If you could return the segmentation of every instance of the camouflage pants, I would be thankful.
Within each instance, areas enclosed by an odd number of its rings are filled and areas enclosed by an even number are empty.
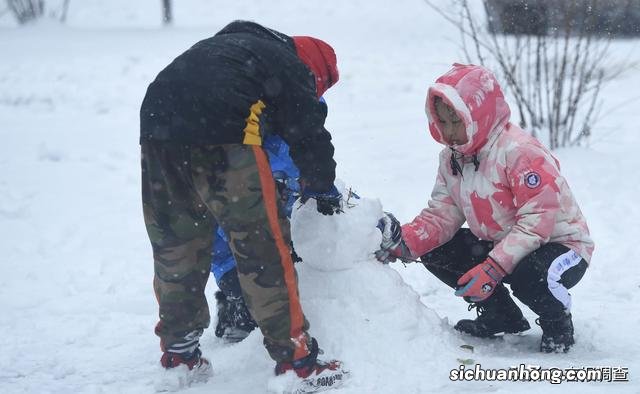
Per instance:
[[[232,251],[235,258],[243,295],[249,309],[262,331],[266,348],[275,361],[288,361],[306,356],[310,339],[307,333],[308,325],[300,304],[297,285],[297,277],[290,254],[290,234],[289,223],[283,212],[278,210],[276,188],[265,152],[260,147],[243,145],[215,145],[205,146],[172,144],[164,142],[142,142],[142,193],[144,217],[154,256],[154,289],[158,300],[160,320],[156,327],[163,351],[181,352],[190,351],[198,347],[198,339],[211,320],[205,293],[205,288],[210,270],[214,225],[219,224],[229,237]]]

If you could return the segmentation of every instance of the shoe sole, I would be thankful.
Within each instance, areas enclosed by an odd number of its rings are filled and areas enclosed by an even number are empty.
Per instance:
[[[487,335],[475,335],[472,333],[464,330],[460,328],[457,325],[453,327],[456,331],[478,338],[484,338],[493,339],[497,338],[506,334],[513,334],[518,335],[523,333],[531,328],[530,324],[525,320],[523,320],[521,326],[510,330],[501,331]]]
[[[241,329],[235,328],[227,328],[222,336],[223,340],[227,343],[236,343],[240,342],[245,339],[249,336],[250,332]]]
[[[347,372],[342,372],[344,373],[338,375],[334,374],[332,375],[322,376],[315,377],[311,379],[303,379],[299,386],[294,389],[291,393],[294,394],[300,394],[313,393],[325,391],[330,390],[341,387],[344,381],[347,376]]]
[[[349,371],[341,370],[339,374],[334,371],[322,373],[316,376],[302,379],[296,376],[294,372],[289,372],[283,375],[278,376],[271,383],[279,382],[273,387],[269,387],[269,392],[281,394],[304,394],[321,392],[335,389],[343,386],[344,382],[349,376]]]
[[[169,369],[162,369],[161,374],[154,385],[155,392],[175,392],[200,384],[207,382],[214,374],[212,365],[208,362],[206,365],[202,365],[191,370],[190,370],[184,365]]]

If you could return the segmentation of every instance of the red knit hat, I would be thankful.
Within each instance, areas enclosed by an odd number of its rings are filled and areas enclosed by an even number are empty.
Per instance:
[[[311,70],[316,78],[316,86],[317,96],[321,97],[327,89],[334,85],[338,81],[339,77],[335,52],[331,46],[325,42],[316,38],[305,36],[292,36],[298,56]]]

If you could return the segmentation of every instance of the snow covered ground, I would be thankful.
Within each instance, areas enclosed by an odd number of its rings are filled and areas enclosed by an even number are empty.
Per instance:
[[[304,1],[237,1],[176,0],[174,27],[161,28],[159,0],[86,0],[71,3],[67,26],[48,23],[17,29],[7,15],[0,17],[0,393],[152,393],[160,354],[153,330],[157,313],[152,287],[152,256],[142,220],[139,185],[138,109],[148,83],[163,66],[197,40],[212,35],[232,19],[251,19],[289,34],[317,35],[334,45],[338,56],[342,80],[326,96],[330,109],[328,125],[334,136],[339,177],[364,198],[346,217],[329,219],[324,228],[353,229],[345,234],[333,232],[340,271],[319,270],[314,262],[298,266],[303,307],[326,355],[343,359],[351,371],[351,379],[340,393],[503,392],[640,392],[640,341],[636,340],[640,322],[639,184],[638,132],[640,100],[638,67],[606,88],[603,107],[607,117],[595,128],[591,147],[557,151],[563,170],[587,218],[597,247],[590,270],[572,292],[577,345],[568,355],[543,355],[537,352],[541,331],[536,325],[528,334],[490,341],[460,336],[451,327],[460,318],[472,316],[462,301],[419,266],[380,266],[365,254],[376,236],[362,229],[382,206],[407,222],[426,204],[435,176],[439,146],[427,135],[423,104],[427,86],[453,62],[463,60],[457,45],[457,32],[419,0]],[[207,384],[184,391],[192,393],[265,393],[273,366],[256,331],[242,344],[225,345],[208,330],[202,340],[203,351],[214,362],[215,376]],[[468,358],[486,368],[507,368],[522,364],[549,367],[628,367],[628,383],[450,382],[448,372]],[[639,40],[614,42],[612,58],[639,57]],[[459,346],[473,345],[473,354]],[[531,323],[536,317],[525,308]]]

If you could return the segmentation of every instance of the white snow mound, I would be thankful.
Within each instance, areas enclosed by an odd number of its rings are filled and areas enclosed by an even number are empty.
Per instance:
[[[322,271],[333,271],[353,268],[356,263],[372,259],[374,251],[378,248],[381,241],[381,233],[376,227],[378,220],[382,215],[382,206],[378,199],[359,198],[353,194],[349,197],[349,192],[339,180],[336,183],[343,196],[343,213],[329,216],[325,216],[317,212],[315,200],[311,199],[304,204],[298,202],[294,205],[291,223],[292,237],[296,252],[303,259],[305,264]]]

